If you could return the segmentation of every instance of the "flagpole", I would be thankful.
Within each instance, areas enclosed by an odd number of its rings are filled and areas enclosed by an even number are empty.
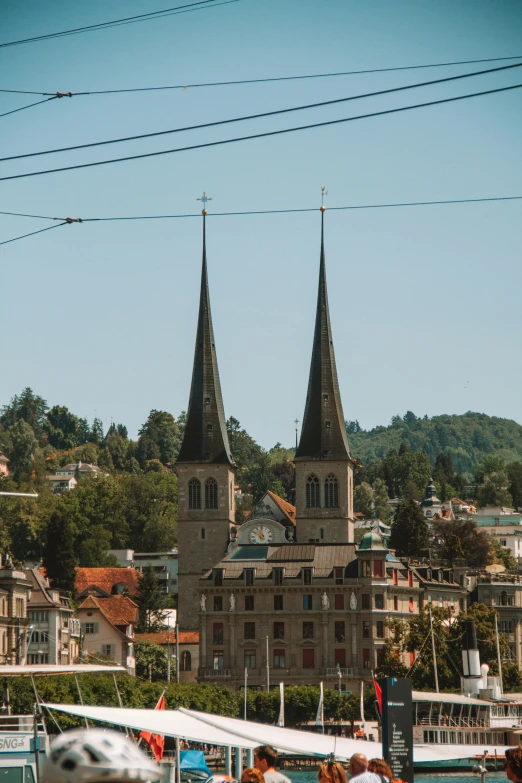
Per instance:
[[[269,662],[269,638],[267,634],[266,639],[266,684],[267,692],[269,692],[270,688]]]
[[[244,674],[244,719],[246,722],[247,716],[247,689],[248,671],[247,667],[245,667]]]

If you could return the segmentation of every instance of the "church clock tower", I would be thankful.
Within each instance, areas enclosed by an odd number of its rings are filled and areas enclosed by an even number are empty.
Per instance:
[[[179,624],[182,629],[195,629],[199,627],[198,581],[202,574],[223,558],[230,539],[230,528],[235,520],[235,498],[234,489],[235,467],[230,452],[220,383],[211,314],[207,271],[205,209],[203,209],[203,251],[200,300],[192,380],[184,437],[176,464],[178,480],[178,540],[179,562],[178,584],[179,592]],[[203,200],[205,207],[206,197],[204,193]]]
[[[324,205],[321,209],[321,244],[318,294],[315,327],[308,390],[300,441],[295,455],[296,471],[296,534],[298,543],[338,543],[353,542],[353,463],[350,454],[338,381],[328,303],[325,262],[324,239]]]

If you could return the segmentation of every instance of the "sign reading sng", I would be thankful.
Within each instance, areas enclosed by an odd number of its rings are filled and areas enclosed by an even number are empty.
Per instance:
[[[31,735],[9,734],[0,734],[0,753],[17,752],[31,752]]]

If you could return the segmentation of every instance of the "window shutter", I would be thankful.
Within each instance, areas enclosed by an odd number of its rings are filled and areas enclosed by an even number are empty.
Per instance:
[[[82,634],[85,634],[86,628],[86,623],[82,622],[80,623],[81,629]]]
[[[96,635],[99,631],[99,623],[93,623],[94,628],[94,632]]]

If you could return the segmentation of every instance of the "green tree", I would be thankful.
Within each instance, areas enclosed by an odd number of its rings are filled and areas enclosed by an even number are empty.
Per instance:
[[[47,538],[44,555],[43,565],[53,588],[74,593],[77,560],[74,548],[74,538],[69,521],[63,513],[57,511],[52,514],[47,530]]]
[[[479,463],[475,469],[475,473],[474,478],[477,484],[482,484],[488,475],[493,473],[502,472],[505,470],[505,461],[500,457],[492,455],[489,455]]]
[[[42,398],[34,393],[30,387],[26,387],[21,394],[13,397],[8,405],[3,406],[0,422],[6,429],[12,426],[22,420],[36,433],[41,433],[47,407],[47,402]]]
[[[251,436],[241,427],[240,422],[231,416],[226,423],[230,446],[232,454],[238,468],[239,473],[245,468],[255,463],[259,458],[262,452],[261,448]]]
[[[439,557],[453,562],[458,559],[464,559],[469,567],[482,568],[494,562],[494,558],[491,547],[491,538],[471,520],[458,519],[452,520],[436,519],[432,525],[432,533],[435,552]]]
[[[479,489],[478,500],[480,507],[491,506],[512,506],[513,500],[508,490],[509,480],[508,475],[503,471],[498,471],[488,474],[485,478],[483,485]]]
[[[151,682],[159,680],[166,680],[168,664],[167,659],[167,652],[161,645],[146,641],[141,641],[136,644],[135,650],[136,652],[136,676],[147,679]]]
[[[364,482],[355,487],[353,495],[354,511],[363,514],[367,518],[373,518],[373,491],[371,486],[366,482]]]
[[[23,419],[19,419],[10,427],[9,432],[12,445],[9,454],[11,471],[15,480],[19,481],[30,476],[37,449],[37,442],[33,431],[29,424]]]
[[[379,519],[384,522],[388,522],[390,514],[390,511],[388,491],[385,483],[382,478],[376,478],[373,484],[373,501],[375,518]]]
[[[164,626],[165,611],[168,603],[168,598],[155,571],[151,566],[146,566],[140,576],[139,584],[136,599],[139,609],[139,631],[148,633],[155,632]]]
[[[503,565],[507,570],[516,571],[517,569],[517,562],[512,554],[510,549],[501,545],[499,540],[493,537],[489,537],[489,545],[495,562]]]
[[[103,423],[99,418],[95,418],[88,436],[88,440],[97,446],[101,446],[104,439]]]
[[[390,548],[395,550],[399,556],[418,556],[425,555],[429,545],[429,539],[428,526],[420,507],[414,499],[410,497],[403,497],[399,503],[393,518],[389,543]]]
[[[148,444],[153,443],[156,447],[158,452],[147,456],[144,460],[139,458],[143,468],[145,460],[159,458],[164,465],[174,463],[180,448],[181,444],[180,432],[172,414],[166,412],[152,409],[150,412],[146,422],[139,431],[138,450],[140,447],[140,442],[142,438],[146,438],[147,449],[149,448]]]
[[[522,507],[522,462],[513,462],[507,465],[506,470],[509,480],[509,485],[508,490],[512,498],[514,506],[519,509]]]
[[[86,442],[87,436],[86,429],[87,421],[79,418],[70,412],[67,407],[55,405],[47,412],[43,427],[48,439],[48,443],[58,450],[71,449]]]

